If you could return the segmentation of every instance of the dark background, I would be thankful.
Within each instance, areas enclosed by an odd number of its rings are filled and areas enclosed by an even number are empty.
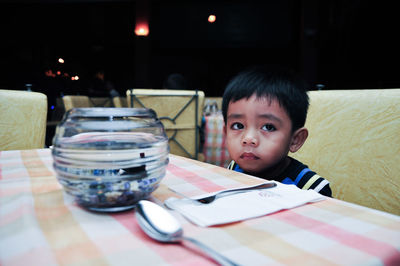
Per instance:
[[[0,1],[0,89],[11,89],[24,90],[26,82],[33,84],[33,90],[47,93],[49,101],[62,94],[87,94],[87,85],[96,70],[104,68],[107,79],[111,80],[123,96],[128,88],[161,88],[164,80],[169,73],[180,72],[188,78],[190,89],[203,89],[207,96],[222,96],[225,85],[234,74],[248,66],[256,64],[269,64],[287,66],[302,74],[314,90],[317,84],[323,84],[326,89],[359,89],[400,87],[399,69],[398,10],[394,1],[319,0],[231,1],[185,1],[155,0],[139,1],[83,0],[23,1]],[[135,20],[142,16],[149,21],[150,33],[148,37],[138,37],[134,35]],[[80,81],[75,81],[59,76],[52,78],[46,76],[44,71],[49,70],[80,76]],[[212,25],[206,21],[209,14],[216,14],[217,20]],[[66,61],[63,65],[56,62],[60,56]]]

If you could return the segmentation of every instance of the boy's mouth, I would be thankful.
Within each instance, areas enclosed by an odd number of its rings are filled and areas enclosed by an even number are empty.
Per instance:
[[[242,154],[241,154],[240,158],[242,159],[249,160],[256,160],[260,158],[258,157],[252,153],[246,152]]]

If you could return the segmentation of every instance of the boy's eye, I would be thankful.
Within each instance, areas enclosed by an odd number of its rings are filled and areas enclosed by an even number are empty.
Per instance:
[[[262,130],[266,131],[271,132],[276,130],[275,126],[271,124],[266,124],[262,126]]]
[[[235,130],[239,130],[244,128],[243,124],[239,123],[234,123],[231,125],[231,129]]]

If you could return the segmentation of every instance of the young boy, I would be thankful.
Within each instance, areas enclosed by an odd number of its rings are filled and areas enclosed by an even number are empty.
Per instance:
[[[300,149],[308,136],[308,130],[304,127],[309,103],[307,92],[304,83],[291,72],[280,70],[270,71],[259,67],[240,73],[228,83],[223,96],[222,110],[225,124],[224,129],[226,136],[226,144],[232,160],[228,168],[237,171],[242,172],[265,179],[279,181],[285,184],[293,184],[302,189],[313,189],[321,194],[331,197],[332,193],[328,181],[309,169],[306,165],[288,156],[289,151],[293,153]]]

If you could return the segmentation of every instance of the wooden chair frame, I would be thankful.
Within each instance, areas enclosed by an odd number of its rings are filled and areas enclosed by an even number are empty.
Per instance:
[[[144,96],[167,97],[182,96],[186,97],[190,96],[188,100],[181,108],[174,117],[166,116],[162,116],[158,117],[161,121],[165,120],[169,120],[173,125],[176,125],[176,121],[194,100],[195,106],[195,154],[191,154],[176,138],[179,128],[165,128],[169,130],[174,130],[174,133],[169,138],[169,140],[174,142],[188,157],[194,159],[198,159],[199,151],[199,131],[200,127],[199,122],[199,99],[200,95],[198,90],[194,90],[192,95],[184,91],[181,93],[175,91],[169,95],[168,90],[162,90],[167,92],[165,93],[153,93],[149,94],[145,93],[135,92],[135,89],[130,89],[127,91],[128,103],[131,107],[135,107],[134,104],[135,101],[141,105],[139,107],[147,108],[151,108],[141,101],[139,96]]]

